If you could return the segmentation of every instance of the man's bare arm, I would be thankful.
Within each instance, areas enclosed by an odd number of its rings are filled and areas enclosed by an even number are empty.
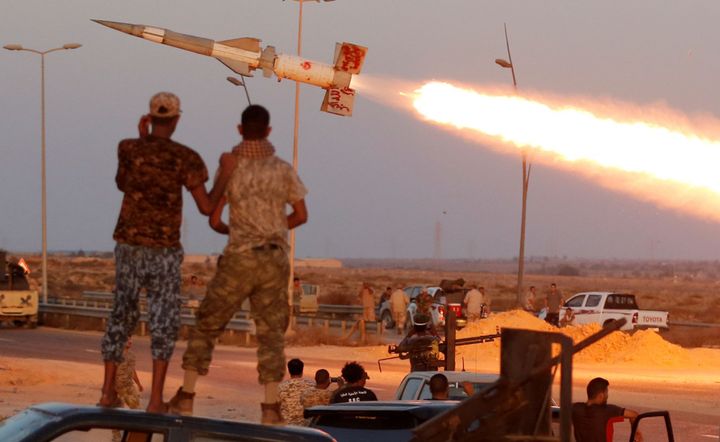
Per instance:
[[[287,217],[288,229],[293,229],[301,225],[306,223],[308,219],[308,213],[304,198],[300,200],[291,204],[293,210]]]
[[[229,234],[229,229],[227,225],[223,222],[221,217],[224,207],[226,204],[226,199],[223,195],[218,203],[212,212],[209,219],[209,223],[212,229],[219,233],[224,234]]]
[[[214,208],[219,202],[224,194],[225,189],[230,178],[237,165],[237,158],[231,153],[223,153],[220,158],[220,163],[216,179],[209,194],[210,201]]]
[[[220,164],[216,178],[211,190],[208,194],[204,185],[198,186],[190,190],[191,193],[201,214],[206,215],[211,215],[218,204],[224,193],[227,184],[236,166],[236,158],[230,153],[223,153],[220,158]]]

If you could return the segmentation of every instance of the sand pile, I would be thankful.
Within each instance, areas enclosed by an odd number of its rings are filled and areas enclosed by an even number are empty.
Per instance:
[[[578,362],[629,363],[636,365],[675,367],[708,367],[717,366],[719,356],[707,358],[709,352],[700,352],[696,350],[689,350],[664,340],[659,333],[649,330],[641,330],[636,332],[614,332],[575,355],[574,360]],[[600,324],[590,324],[582,326],[569,326],[558,329],[523,311],[515,310],[492,315],[485,320],[472,323],[457,333],[459,338],[495,333],[496,328],[515,328],[531,330],[560,332],[572,338],[577,343],[601,330]],[[500,341],[480,345],[484,357],[499,357]],[[463,353],[463,347],[458,348]]]

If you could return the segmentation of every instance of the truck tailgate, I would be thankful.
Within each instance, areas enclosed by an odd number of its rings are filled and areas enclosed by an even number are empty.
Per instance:
[[[639,310],[638,315],[636,326],[638,328],[668,328],[668,312],[659,311]]]

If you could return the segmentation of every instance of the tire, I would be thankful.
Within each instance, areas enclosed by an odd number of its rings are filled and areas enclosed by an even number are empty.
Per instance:
[[[26,325],[27,321],[23,320],[13,320],[12,322],[14,326],[20,328]]]
[[[391,329],[395,327],[395,324],[389,311],[385,310],[382,314],[381,319],[382,324],[384,329],[387,330]]]

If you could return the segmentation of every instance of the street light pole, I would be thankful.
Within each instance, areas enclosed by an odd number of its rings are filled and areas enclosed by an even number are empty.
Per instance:
[[[47,221],[46,198],[46,136],[45,123],[46,119],[45,114],[45,55],[54,51],[74,49],[81,47],[81,45],[76,43],[70,43],[57,48],[44,51],[40,51],[23,47],[17,44],[5,45],[4,48],[8,50],[33,52],[40,55],[41,59],[41,213],[42,235],[42,295],[43,303],[47,303],[48,296],[47,279]]]
[[[299,116],[300,86],[300,82],[295,81],[295,99],[294,118],[293,141],[293,168],[296,173],[298,172],[299,158],[298,143],[299,145]],[[290,274],[288,284],[290,311],[291,318],[290,322],[292,325],[293,307],[293,283],[295,271],[295,260],[296,238],[294,229],[289,232],[290,252],[289,258],[290,270]],[[302,54],[302,38],[303,16],[303,5],[307,0],[294,0],[299,3],[298,20],[297,53],[299,58]],[[323,0],[326,2],[334,0]],[[320,2],[318,0],[313,1]]]
[[[228,82],[229,82],[236,86],[242,86],[244,89],[248,104],[248,105],[252,105],[250,98],[246,84],[246,82],[245,78],[239,79],[235,77],[230,76],[226,78]]]
[[[524,305],[523,281],[524,275],[524,256],[525,242],[526,222],[527,198],[531,168],[532,164],[528,163],[526,150],[522,149],[522,197],[520,241],[518,259],[517,295],[516,300],[519,307]],[[495,62],[503,68],[507,68],[511,69],[514,90],[517,95],[517,83],[511,55],[506,23],[504,27],[508,60],[496,59]]]

